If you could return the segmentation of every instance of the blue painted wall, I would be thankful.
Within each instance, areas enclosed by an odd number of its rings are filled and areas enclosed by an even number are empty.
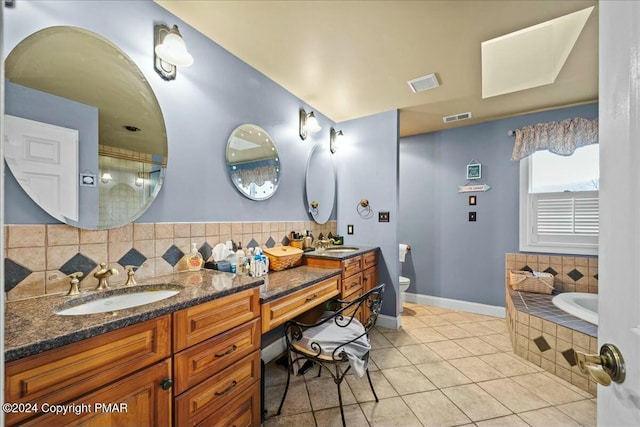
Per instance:
[[[304,194],[306,162],[315,143],[328,144],[331,121],[316,110],[316,115],[323,129],[302,142],[298,135],[298,110],[302,107],[309,111],[313,109],[284,89],[151,1],[118,2],[114,1],[17,1],[14,8],[4,9],[3,52],[6,56],[21,40],[34,32],[50,26],[65,25],[85,28],[110,40],[133,60],[147,78],[158,99],[165,119],[169,147],[166,179],[157,199],[138,222],[258,221],[301,221],[311,219],[307,212]],[[241,123],[252,123],[263,127],[274,140],[280,155],[282,167],[280,186],[274,197],[264,202],[255,202],[241,196],[230,183],[225,166],[225,146],[230,133]],[[153,69],[153,31],[155,23],[177,24],[195,60],[194,65],[188,68],[179,69],[177,79],[169,82],[162,80]],[[24,214],[39,209],[29,198],[19,196],[20,189],[8,180],[5,184],[7,210],[5,220],[6,224],[58,222],[41,212],[25,219]],[[194,191],[194,183],[200,184]]]
[[[515,138],[506,134],[508,130],[542,122],[558,121],[574,117],[598,118],[598,104],[581,106],[538,113],[400,139],[400,216],[398,236],[400,241],[410,244],[412,249],[405,263],[401,265],[401,274],[411,279],[410,292],[420,294],[499,306],[504,306],[504,260],[506,252],[518,252],[519,196],[519,163],[510,160]],[[468,193],[457,193],[458,186],[466,184],[466,166],[474,158],[482,164],[482,181],[492,187],[488,192],[477,193],[477,206],[468,206]],[[468,211],[477,211],[477,222],[468,222]]]
[[[379,283],[386,283],[382,314],[396,317],[399,311],[397,294],[399,273],[398,238],[398,144],[399,117],[397,110],[374,115],[337,124],[336,130],[342,129],[347,140],[335,154],[338,183],[337,206],[338,234],[345,236],[345,245],[354,244],[377,246],[381,248],[378,261]],[[361,217],[356,210],[358,203],[362,199],[368,199],[374,215],[367,219]],[[388,211],[390,215],[390,223],[378,223],[378,211]],[[354,235],[347,235],[347,227],[351,223],[354,227]]]

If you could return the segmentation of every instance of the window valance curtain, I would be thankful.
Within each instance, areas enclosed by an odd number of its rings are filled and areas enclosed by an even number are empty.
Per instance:
[[[512,154],[512,160],[520,160],[540,150],[547,150],[556,154],[567,156],[573,154],[576,148],[591,144],[598,143],[598,119],[573,118],[558,122],[541,123],[524,127],[515,131],[516,136],[514,148]]]

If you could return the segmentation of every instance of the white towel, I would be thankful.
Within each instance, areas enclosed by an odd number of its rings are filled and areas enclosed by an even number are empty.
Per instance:
[[[405,262],[405,258],[409,249],[409,245],[405,244],[399,244],[399,261],[401,262]]]

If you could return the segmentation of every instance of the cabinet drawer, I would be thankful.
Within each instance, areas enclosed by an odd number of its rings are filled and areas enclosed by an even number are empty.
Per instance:
[[[352,258],[348,259],[342,262],[342,275],[343,279],[344,279],[352,275],[361,271],[362,269],[362,256]]]
[[[226,427],[230,426],[239,427],[252,427],[260,426],[261,422],[260,406],[260,381],[256,383],[226,405],[221,409],[197,424],[198,427]]]
[[[377,265],[377,251],[374,251],[366,253],[362,256],[362,269],[364,270],[374,266]]]
[[[253,352],[260,349],[261,330],[260,319],[256,319],[180,352],[175,355],[175,388],[174,393],[177,395]]]
[[[173,321],[174,351],[179,351],[203,341],[253,319],[260,315],[259,287],[243,291],[173,313]]]
[[[233,399],[237,397],[248,388],[260,380],[261,371],[260,364],[260,352],[256,351],[252,354],[228,367],[219,373],[210,377],[206,380],[190,389],[186,392],[175,398],[175,426],[195,426],[220,409],[224,407]]]
[[[363,283],[363,274],[360,272],[347,278],[343,280],[342,284],[342,299],[353,293],[357,291],[362,289]]]
[[[104,334],[25,358],[7,363],[5,367],[5,401],[14,403],[23,402],[56,404],[72,399],[102,386],[134,371],[171,356],[170,340],[171,320],[169,314],[161,317]],[[11,413],[6,416],[7,425],[26,418],[29,414]]]
[[[262,329],[264,333],[289,320],[326,301],[340,293],[340,279],[338,275],[331,278],[308,287],[276,300],[262,304]]]

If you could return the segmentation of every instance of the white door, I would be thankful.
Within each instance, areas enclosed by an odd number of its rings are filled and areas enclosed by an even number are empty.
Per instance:
[[[64,223],[66,219],[78,221],[78,192],[79,182],[78,159],[78,131],[9,115],[5,115],[5,159],[15,178],[34,201],[48,213]]]
[[[626,379],[621,384],[613,383],[608,387],[598,386],[598,426],[640,426],[640,198],[640,24],[640,1],[603,1],[599,3],[600,25],[599,126],[600,132],[600,226],[599,253],[599,325],[598,334],[599,346],[609,342],[619,348],[626,363]]]

